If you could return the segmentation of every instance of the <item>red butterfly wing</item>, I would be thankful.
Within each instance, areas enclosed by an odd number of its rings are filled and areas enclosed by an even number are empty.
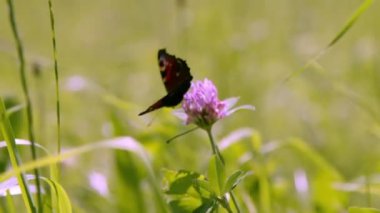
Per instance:
[[[187,65],[185,61],[181,59],[167,53],[165,49],[158,50],[158,58],[161,76],[166,90],[168,94],[159,100],[138,115],[142,115],[160,108],[163,107],[170,107],[175,106],[181,102],[184,95],[190,87],[192,78],[193,78],[190,73],[190,69]]]
[[[158,53],[158,58],[161,76],[167,92],[170,93],[170,92],[175,90],[181,86],[184,82],[189,82],[193,79],[190,73],[190,69],[185,61],[179,58],[177,58],[173,55],[168,54],[165,49],[161,49]]]

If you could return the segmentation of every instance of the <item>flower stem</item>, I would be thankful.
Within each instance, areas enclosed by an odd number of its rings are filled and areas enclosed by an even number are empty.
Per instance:
[[[177,138],[189,133],[199,128],[198,126],[196,127],[181,133],[167,140],[166,143],[169,143]]]
[[[211,128],[207,128],[209,129],[206,129],[206,131],[210,140],[212,151],[213,154],[217,156],[217,157],[222,163],[224,167],[225,163],[224,159],[219,150],[216,144],[215,145],[214,137],[213,139]]]
[[[211,144],[213,155],[216,155],[218,159],[222,162],[223,167],[225,166],[225,162],[224,159],[219,150],[218,147],[215,142],[212,133],[211,128],[207,128],[209,129],[206,129]],[[225,196],[223,196],[222,202],[221,202],[223,206],[229,213],[232,212],[231,208]],[[236,199],[233,194],[232,191],[228,193],[230,194],[230,195],[236,210],[237,210],[238,213],[240,213],[240,209],[237,203]]]
[[[229,193],[230,195],[234,205],[237,212],[238,213],[240,213],[240,209],[235,197],[232,191]]]
[[[215,142],[212,133],[211,128],[207,128],[206,131],[210,140],[211,145],[213,154],[217,156],[222,163],[224,167],[225,166],[225,162],[224,159],[219,150],[218,147]],[[230,194],[230,195],[234,205],[237,212],[238,213],[240,213],[240,209],[237,202],[235,197],[232,191],[228,193]],[[230,213],[231,210],[232,209],[227,205],[227,209]],[[228,204],[228,202],[227,200],[227,204]]]
[[[227,211],[229,213],[233,213],[232,209],[231,208],[229,205],[228,201],[224,195],[222,198],[218,198],[218,200]]]

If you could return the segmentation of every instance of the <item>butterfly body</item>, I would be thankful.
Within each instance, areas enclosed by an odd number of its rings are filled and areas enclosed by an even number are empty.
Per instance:
[[[190,69],[187,64],[182,58],[178,58],[173,55],[168,54],[165,49],[160,49],[158,52],[158,59],[161,77],[167,92],[167,95],[157,101],[149,107],[144,111],[139,114],[140,116],[163,107],[173,107],[179,104],[182,100],[184,95],[188,90],[190,88],[191,84],[192,77],[190,73]]]

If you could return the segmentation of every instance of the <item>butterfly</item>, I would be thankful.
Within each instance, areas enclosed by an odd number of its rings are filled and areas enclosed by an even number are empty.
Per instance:
[[[144,111],[138,114],[140,116],[163,107],[173,107],[179,104],[182,100],[185,93],[187,92],[191,85],[191,81],[193,78],[190,72],[190,69],[187,64],[186,61],[173,55],[168,54],[165,49],[160,49],[158,52],[158,60],[160,71],[161,77],[167,92],[167,95],[160,99],[150,106]]]

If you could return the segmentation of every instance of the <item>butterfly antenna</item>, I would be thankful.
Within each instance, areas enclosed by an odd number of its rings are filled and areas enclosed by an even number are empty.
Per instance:
[[[195,127],[191,129],[177,135],[167,140],[166,143],[168,144],[172,141],[179,137],[187,134],[199,128],[200,127]]]

